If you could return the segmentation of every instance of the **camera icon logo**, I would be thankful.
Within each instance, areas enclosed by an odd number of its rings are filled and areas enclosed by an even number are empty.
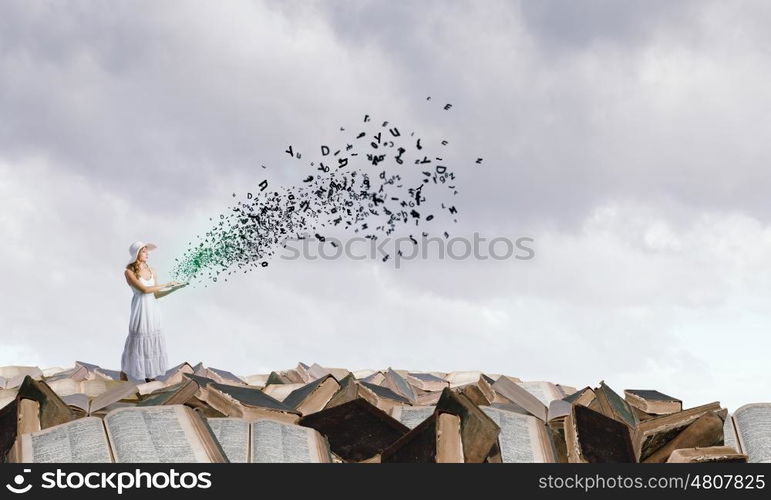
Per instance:
[[[25,486],[23,486],[26,480],[25,476],[21,474],[17,474],[13,479],[15,486],[12,484],[6,484],[6,488],[13,493],[18,494],[26,493],[32,488],[32,484],[28,484]],[[31,472],[31,469],[23,469],[24,474]]]

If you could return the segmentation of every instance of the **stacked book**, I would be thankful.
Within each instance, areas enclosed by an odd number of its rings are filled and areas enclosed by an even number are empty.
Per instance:
[[[301,363],[291,369],[241,377],[225,370],[182,362],[152,382],[138,384],[120,380],[119,372],[80,361],[70,368],[0,367],[0,460],[6,462],[243,462],[309,462],[554,463],[771,462],[771,403],[746,404],[730,414],[718,401],[684,409],[681,400],[653,390],[628,389],[618,393],[602,381],[597,387],[576,388],[548,382],[523,381],[513,376],[472,371],[446,373],[391,369],[351,371]]]

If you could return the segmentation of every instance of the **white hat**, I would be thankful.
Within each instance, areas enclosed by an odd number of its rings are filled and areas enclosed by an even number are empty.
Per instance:
[[[135,262],[138,256],[139,251],[144,247],[147,247],[148,250],[152,250],[158,247],[152,243],[145,243],[141,241],[136,241],[132,243],[129,249],[129,252],[132,257],[128,264]]]

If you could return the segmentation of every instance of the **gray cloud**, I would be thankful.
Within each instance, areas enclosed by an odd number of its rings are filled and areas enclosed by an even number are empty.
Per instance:
[[[771,294],[765,260],[769,219],[768,137],[771,68],[767,54],[769,7],[761,2],[449,2],[196,2],[69,3],[18,1],[0,5],[0,227],[7,244],[0,249],[0,272],[13,287],[0,307],[5,326],[0,362],[68,363],[78,357],[115,367],[125,334],[129,293],[120,274],[130,241],[149,238],[160,245],[151,260],[163,278],[190,238],[206,230],[209,218],[266,176],[275,184],[296,182],[305,172],[303,162],[289,160],[283,149],[290,143],[310,157],[319,145],[336,140],[339,125],[353,129],[365,113],[403,125],[434,141],[449,139],[447,153],[460,173],[460,221],[452,233],[535,237],[536,259],[528,263],[414,262],[398,272],[379,262],[275,262],[266,270],[203,289],[187,289],[163,301],[171,359],[199,361],[245,373],[287,367],[302,359],[331,365],[486,370],[585,386],[603,378],[620,386],[647,384],[704,403],[712,391],[732,406],[755,397],[769,376],[761,371],[762,333],[771,323],[763,305]],[[745,360],[746,378],[733,373],[737,360]]]

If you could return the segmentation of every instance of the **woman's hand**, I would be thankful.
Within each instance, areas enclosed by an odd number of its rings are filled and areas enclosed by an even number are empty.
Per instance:
[[[155,297],[158,299],[166,296],[177,290],[189,285],[189,283],[185,282],[173,281],[161,286],[165,288],[161,291],[155,292]]]

